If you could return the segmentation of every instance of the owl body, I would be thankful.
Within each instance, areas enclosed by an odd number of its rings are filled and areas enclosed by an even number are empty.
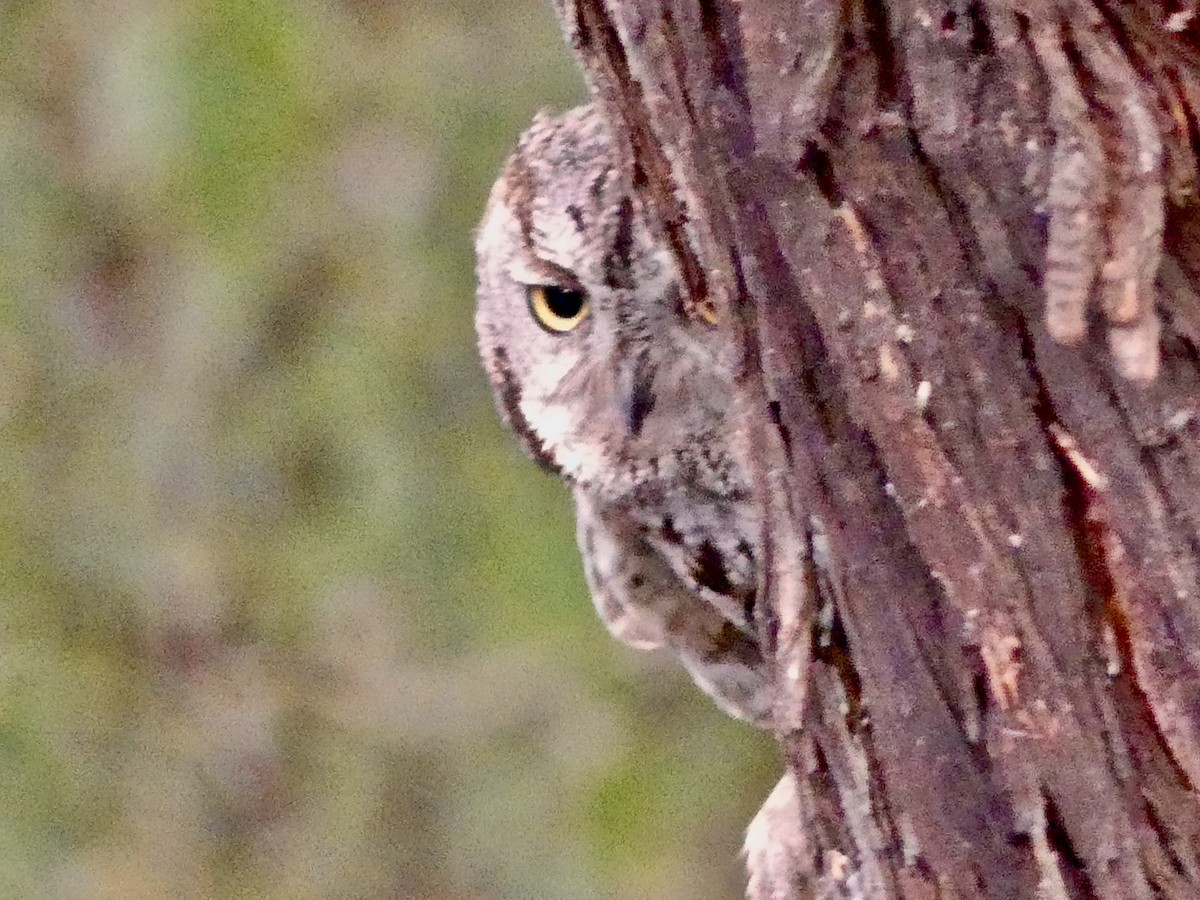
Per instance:
[[[670,647],[698,683],[729,713],[764,725],[769,721],[773,695],[753,623],[759,522],[751,499],[743,439],[733,407],[732,349],[713,324],[710,310],[686,310],[673,258],[648,227],[642,201],[617,161],[607,130],[590,106],[554,118],[539,116],[523,137],[494,188],[477,239],[478,300],[476,322],[482,356],[500,412],[534,459],[571,485],[586,578],[598,613],[615,636],[637,647]]]

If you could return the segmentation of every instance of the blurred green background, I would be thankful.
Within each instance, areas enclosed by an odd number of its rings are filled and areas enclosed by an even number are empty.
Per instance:
[[[581,577],[567,493],[523,458],[495,415],[474,351],[471,234],[500,163],[536,108],[566,109],[584,94],[547,2],[10,0],[0,3],[0,897],[541,898],[732,898],[741,895],[740,834],[779,770],[769,738],[720,715],[670,660],[619,647],[595,619]]]

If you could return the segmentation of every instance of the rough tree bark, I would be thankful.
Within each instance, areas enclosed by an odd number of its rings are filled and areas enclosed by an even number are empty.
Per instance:
[[[1103,2],[1096,0],[558,0],[569,38],[681,265],[690,298],[714,297],[744,356],[740,386],[766,521],[760,626],[773,647],[782,685],[776,723],[797,787],[772,824],[775,874],[790,885],[777,896],[1200,898],[1200,399],[1200,228],[1196,192],[1200,49],[1194,0]]]

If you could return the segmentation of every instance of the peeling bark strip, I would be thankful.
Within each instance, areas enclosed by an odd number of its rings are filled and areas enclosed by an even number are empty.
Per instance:
[[[1200,134],[1200,24],[1191,5],[1050,0],[942,2],[871,0],[558,0],[566,32],[680,263],[692,308],[712,302],[743,355],[740,389],[766,524],[760,626],[771,638],[782,685],[775,719],[796,782],[778,789],[750,832],[753,897],[1196,898],[1200,893],[1200,230],[1195,143]],[[833,621],[816,640],[817,593],[836,581]],[[821,522],[822,553],[810,551],[811,521]]]

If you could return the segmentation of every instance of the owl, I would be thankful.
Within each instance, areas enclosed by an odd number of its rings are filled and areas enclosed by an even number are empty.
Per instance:
[[[614,637],[637,648],[670,648],[698,684],[729,714],[768,727],[773,703],[772,678],[756,635],[753,616],[760,523],[751,497],[743,435],[733,408],[733,351],[718,329],[710,306],[687,310],[673,256],[651,230],[642,199],[618,161],[606,125],[590,105],[554,118],[539,115],[520,141],[493,190],[477,235],[477,332],[481,354],[500,413],[536,462],[568,483],[575,503],[578,541],[590,594],[600,617]]]

